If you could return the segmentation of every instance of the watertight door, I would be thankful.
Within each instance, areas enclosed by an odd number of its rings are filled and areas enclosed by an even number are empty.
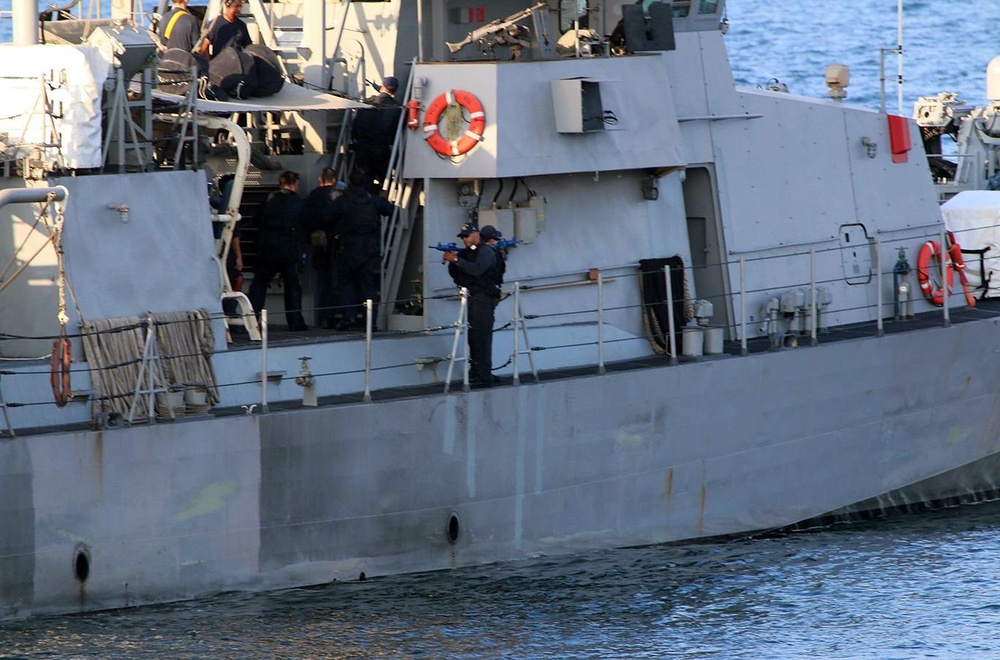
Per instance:
[[[872,272],[871,240],[863,224],[841,225],[839,233],[840,239],[842,262],[845,278],[848,284],[866,284],[871,280]]]

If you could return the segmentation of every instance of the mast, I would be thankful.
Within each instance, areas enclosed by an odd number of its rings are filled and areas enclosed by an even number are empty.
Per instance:
[[[13,0],[12,8],[13,20],[13,44],[22,46],[38,44],[38,19],[37,4],[36,0]]]
[[[897,83],[898,113],[903,116],[903,13],[903,0],[897,0]]]

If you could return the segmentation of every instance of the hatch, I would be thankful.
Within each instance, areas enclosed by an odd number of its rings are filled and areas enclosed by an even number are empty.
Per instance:
[[[839,230],[840,250],[845,279],[850,285],[867,283],[871,280],[872,272],[871,239],[862,223],[841,225]]]

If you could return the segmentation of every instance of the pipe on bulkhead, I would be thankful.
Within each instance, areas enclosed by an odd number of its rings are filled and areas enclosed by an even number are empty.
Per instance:
[[[62,201],[66,199],[69,193],[68,188],[61,186],[49,187],[26,188],[10,189],[0,191],[0,207],[10,204],[19,203],[40,203],[48,200],[51,193],[54,201]]]
[[[311,358],[307,356],[303,356],[299,358],[301,362],[300,373],[295,379],[295,383],[303,388],[303,398],[302,405],[304,406],[315,407],[319,404],[317,399],[315,380],[309,368],[309,361]]]

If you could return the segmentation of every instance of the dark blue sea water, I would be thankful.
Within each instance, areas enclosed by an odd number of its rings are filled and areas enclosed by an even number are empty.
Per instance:
[[[1000,658],[1000,504],[991,503],[917,515],[903,515],[815,532],[716,543],[630,549],[356,583],[256,595],[236,594],[176,605],[0,624],[0,658],[941,658]],[[853,73],[848,102],[877,108],[879,48],[897,45],[896,0],[835,2],[732,0],[729,4],[730,29],[726,37],[739,85],[763,86],[773,77],[785,82],[793,93],[822,98],[824,67],[831,63],[849,64]],[[1000,49],[994,18],[1000,3],[991,0],[907,0],[904,23],[904,114],[909,115],[916,97],[954,90],[965,100],[977,104],[985,97],[985,66]],[[888,110],[897,111],[895,87],[887,90]],[[896,56],[887,57],[887,74],[896,75]],[[0,21],[0,42],[9,37],[9,25]],[[0,0],[0,11],[10,10],[10,0]]]
[[[880,97],[879,72],[879,48],[894,48],[898,42],[897,0],[860,0],[833,2],[818,0],[796,0],[790,3],[759,0],[731,0],[727,3],[730,26],[726,39],[737,83],[762,87],[773,77],[787,84],[791,93],[825,98],[824,71],[828,64],[846,64],[852,70],[847,102],[877,109]],[[975,19],[973,12],[995,12],[1000,6],[996,1],[962,2],[955,0],[905,0],[902,26],[904,101],[901,113],[897,101],[897,86],[891,82],[886,85],[887,111],[911,117],[915,100],[922,96],[933,96],[942,91],[956,91],[961,99],[979,106],[985,98],[985,70],[991,58],[1000,55],[1000,39],[993,21]],[[885,74],[894,79],[897,73],[897,55],[886,53]]]
[[[314,588],[253,595],[235,594],[184,604],[10,623],[0,626],[0,658],[617,658],[761,659],[766,658],[997,658],[1000,650],[1000,503],[990,503],[780,536],[713,543],[628,549]]]

